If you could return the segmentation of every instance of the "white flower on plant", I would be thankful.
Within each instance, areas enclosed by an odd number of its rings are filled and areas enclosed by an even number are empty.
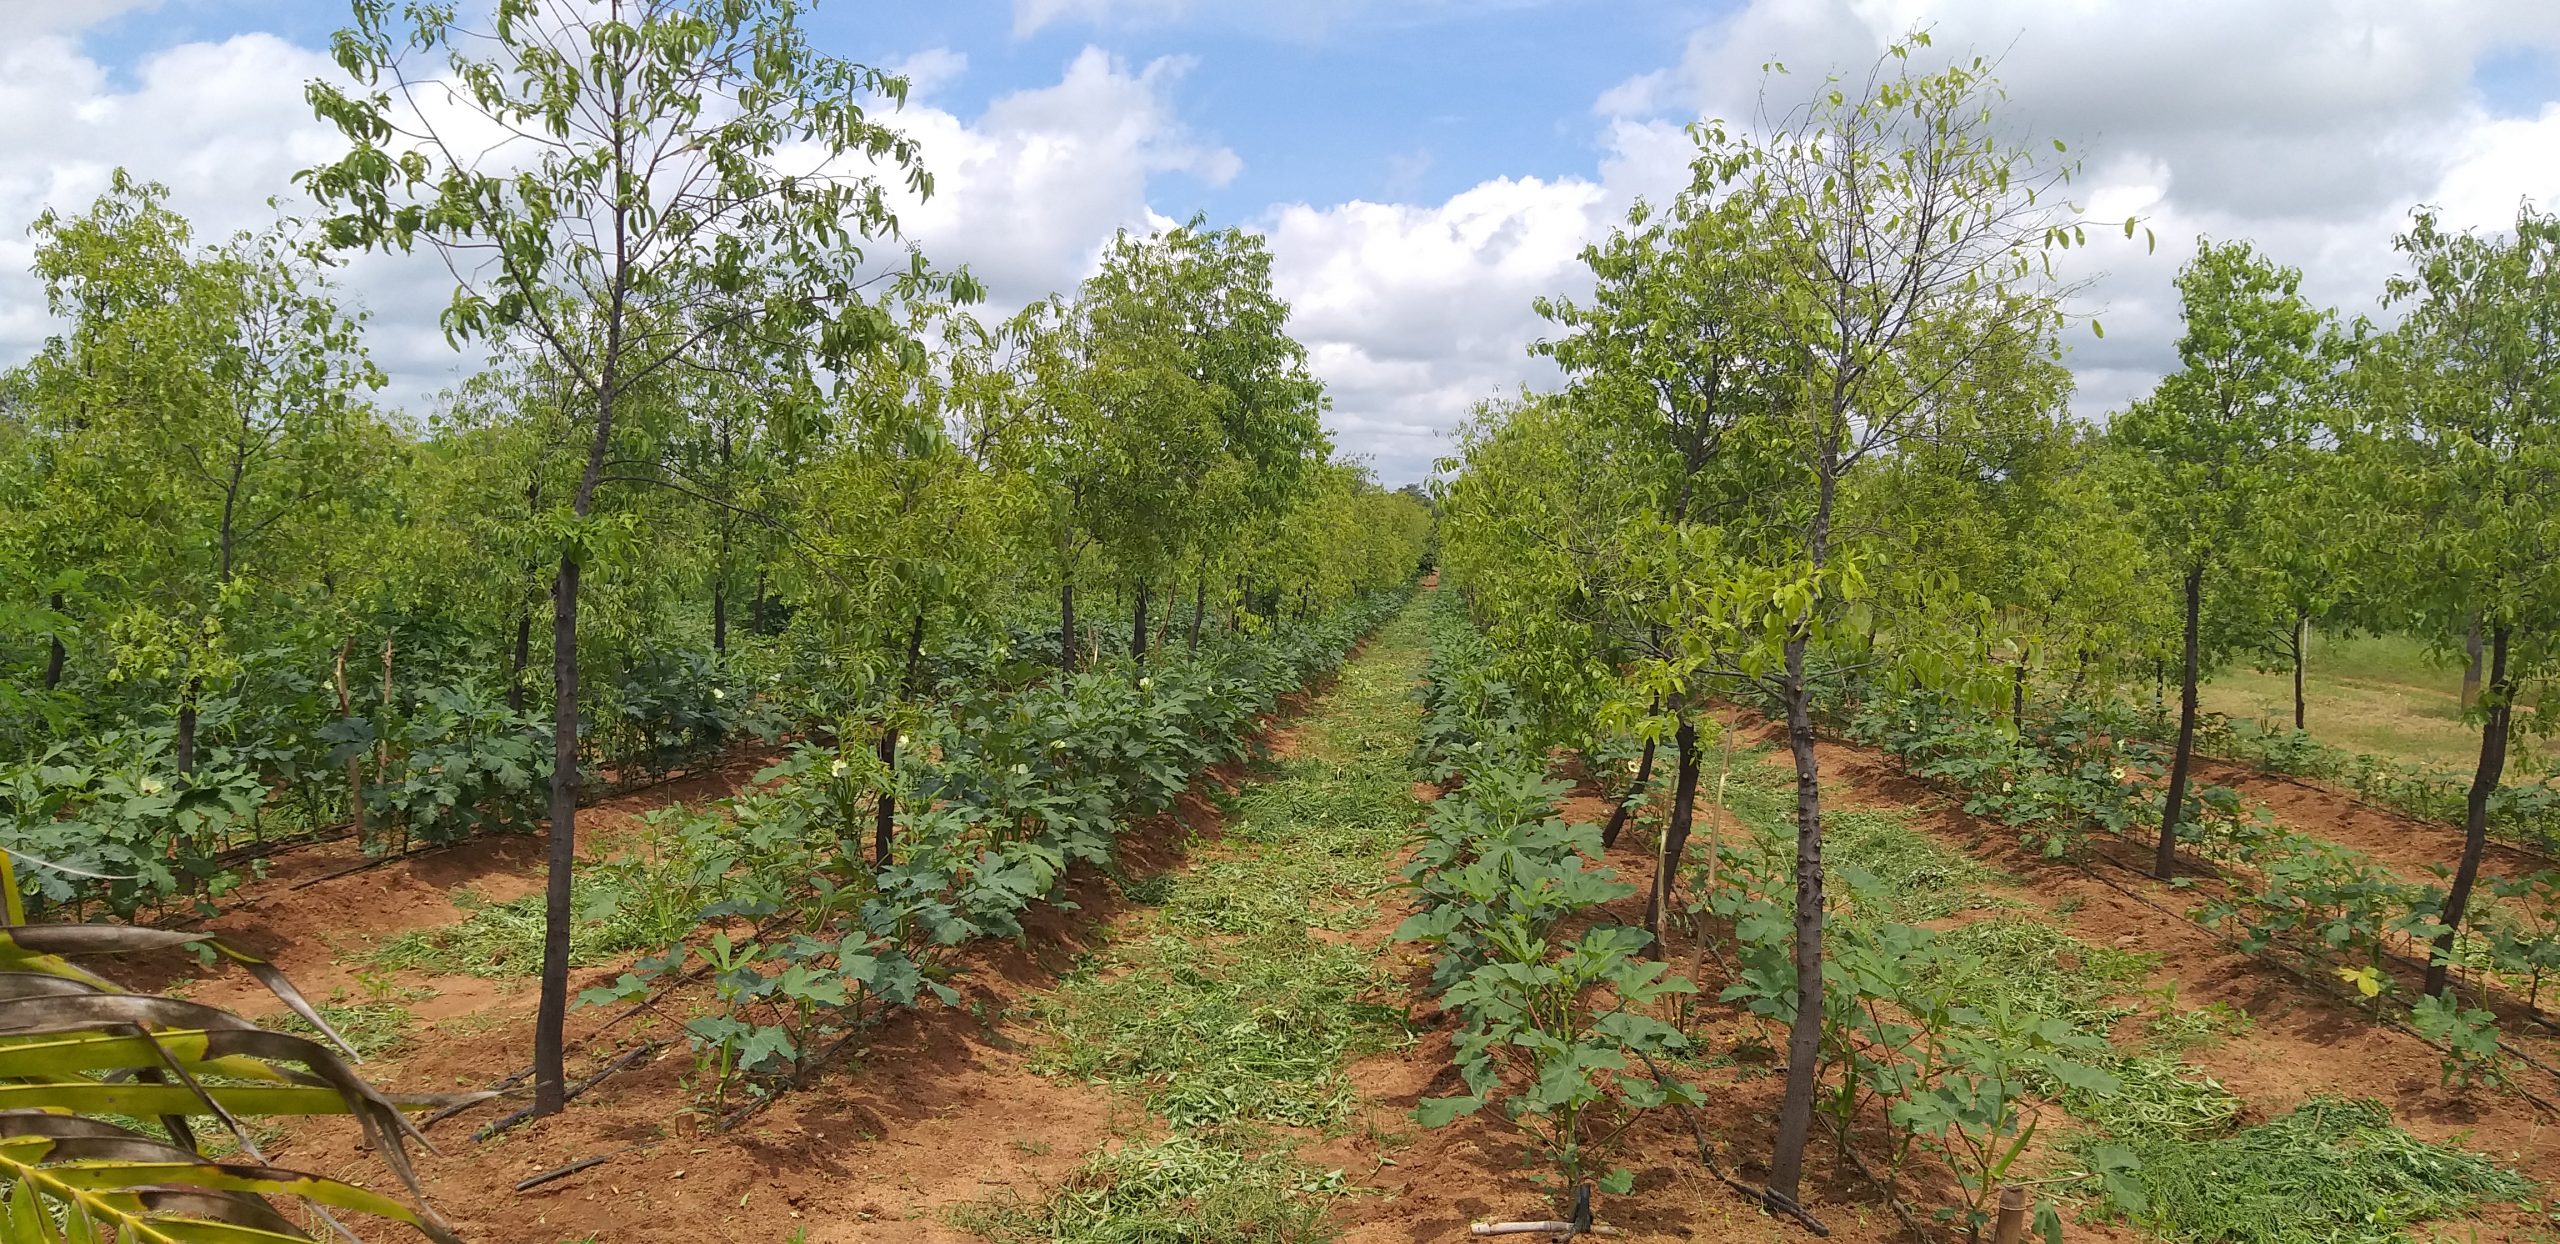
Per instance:
[[[1065,739],[1053,739],[1049,745],[1051,751],[1064,751],[1068,745]]]
[[[840,758],[833,761],[830,766],[830,774],[836,778],[843,778],[849,775],[851,766],[844,760]]]
[[[2119,766],[2110,770],[2109,775],[2112,780],[2120,783],[2126,780],[2127,772],[2123,767]]]
[[[166,787],[159,779],[147,777],[142,779],[138,785],[140,792],[145,795],[155,795],[161,793]]]
[[[1018,776],[1028,776],[1030,771],[1027,763],[1018,763],[1013,766],[1013,772]]]
[[[1138,680],[1137,686],[1142,692],[1151,689],[1152,681],[1150,677],[1143,677]]]
[[[2004,780],[2002,788],[2004,793],[2013,791],[2014,787],[2012,782]]]
[[[714,700],[725,700],[726,696],[725,690],[721,688],[715,687],[711,689],[711,695]]]

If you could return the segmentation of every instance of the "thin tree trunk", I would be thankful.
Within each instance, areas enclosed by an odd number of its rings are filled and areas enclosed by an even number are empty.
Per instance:
[[[176,770],[181,774],[191,775],[195,766],[196,739],[198,723],[198,711],[197,700],[200,693],[200,681],[191,674],[183,687],[176,715],[174,757]]]
[[[1683,706],[1674,706],[1679,719],[1674,738],[1677,755],[1673,804],[1657,857],[1655,873],[1644,913],[1644,928],[1654,935],[1656,954],[1662,946],[1661,931],[1664,917],[1694,823],[1696,790],[1701,766],[1695,724]]]
[[[725,658],[727,646],[728,622],[727,599],[725,580],[715,580],[712,591],[712,645],[716,659]]]
[[[2483,654],[2482,634],[2479,619],[2476,615],[2467,624],[2464,640],[2464,645],[2467,661],[2460,693],[2460,705],[2467,709],[2477,700],[2481,686]]]
[[[1789,1029],[1785,1080],[1770,1171],[1769,1188],[1792,1202],[1799,1200],[1803,1155],[1809,1135],[1823,1016],[1822,951],[1825,915],[1820,796],[1808,683],[1803,670],[1807,639],[1799,633],[1785,647],[1787,735],[1797,777],[1795,889],[1793,956],[1796,978],[1796,1013]]]
[[[1799,1202],[1804,1151],[1809,1138],[1824,1005],[1822,952],[1826,916],[1823,868],[1823,831],[1809,681],[1805,670],[1812,618],[1806,617],[1791,629],[1784,647],[1784,695],[1788,738],[1797,780],[1793,956],[1795,971],[1795,1014],[1789,1030],[1786,1073],[1773,1147],[1768,1190],[1790,1203]],[[1836,461],[1827,447],[1818,475],[1818,499],[1806,536],[1807,561],[1817,577],[1825,567],[1838,475]]]
[[[2467,798],[2464,847],[2442,914],[2443,931],[2437,936],[2424,984],[2425,992],[2435,996],[2445,990],[2455,941],[2477,880],[2487,834],[2489,803],[2502,783],[2508,748],[2514,690],[2508,679],[2510,630],[2502,624],[2491,627],[2488,679],[2486,684],[2485,715],[2480,754]]]
[[[900,732],[894,719],[884,724],[877,752],[884,776],[875,811],[874,858],[876,866],[886,868],[892,863],[896,800],[893,782]],[[925,613],[920,606],[913,620],[907,641],[905,671],[901,686],[901,699],[913,700],[919,675]]]
[[[44,691],[54,690],[60,683],[64,673],[67,660],[67,648],[56,630],[49,635],[49,653],[42,684]],[[53,624],[58,627],[65,605],[64,597],[59,591],[50,596],[49,608],[57,616]]]
[[[563,555],[554,585],[554,747],[551,779],[543,960],[534,1048],[536,1118],[556,1114],[565,1107],[564,1023],[566,1010],[572,883],[575,861],[575,813],[579,785],[577,623],[580,566],[573,556]]]
[[[526,689],[525,676],[529,661],[530,635],[533,623],[532,612],[528,609],[518,614],[507,694],[507,703],[511,715],[523,712]]]
[[[2028,673],[2025,659],[2021,657],[2013,666],[2012,707],[2013,726],[2023,731],[2025,724],[2024,717],[2026,705]]]
[[[2301,663],[2312,654],[2312,619],[2297,616],[2294,620],[2294,730],[2309,730],[2309,713],[2301,698]]]
[[[2161,828],[2155,851],[2155,877],[2165,881],[2174,876],[2177,831],[2183,812],[2192,764],[2193,742],[2198,710],[2199,640],[2200,602],[2204,568],[2200,562],[2189,567],[2183,581],[2183,656],[2179,726]]]
[[[346,763],[349,815],[359,846],[366,842],[367,821],[360,749],[350,751]],[[334,681],[342,719],[352,718],[351,688],[347,672],[347,660],[352,648],[352,636],[342,641],[334,662]]]
[[[1638,766],[1628,793],[1614,809],[1603,833],[1603,849],[1613,847],[1636,807],[1640,805],[1649,786],[1658,740],[1648,736],[1642,749]],[[1657,693],[1648,710],[1648,716],[1659,714],[1662,700]]]
[[[1143,665],[1146,658],[1149,638],[1148,621],[1148,609],[1151,584],[1143,576],[1135,586],[1130,642],[1131,654],[1134,663]]]
[[[1059,593],[1060,615],[1060,660],[1062,671],[1073,672],[1077,666],[1076,618],[1074,600],[1074,584],[1071,577],[1062,580]]]
[[[1205,593],[1207,578],[1207,561],[1205,553],[1201,560],[1199,571],[1195,578],[1195,595],[1194,608],[1190,625],[1188,645],[1189,649],[1196,652],[1200,643],[1205,615]]]

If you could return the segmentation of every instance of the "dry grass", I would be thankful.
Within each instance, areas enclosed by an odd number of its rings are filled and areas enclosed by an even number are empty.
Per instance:
[[[2392,635],[2336,638],[2314,635],[2305,680],[2307,727],[2315,739],[2342,749],[2408,763],[2467,771],[2477,758],[2478,728],[2462,721],[2459,699],[2462,676],[2458,653],[2439,656],[2411,637]],[[2227,669],[2199,689],[2203,709],[2273,727],[2289,726],[2293,715],[2290,668],[2258,670],[2243,664]]]

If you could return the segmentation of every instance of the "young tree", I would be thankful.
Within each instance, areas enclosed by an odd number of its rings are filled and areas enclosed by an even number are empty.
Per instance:
[[[1999,86],[1980,57],[1924,74],[1906,63],[1925,35],[1889,54],[1858,91],[1826,85],[1809,106],[1775,123],[1773,136],[1738,152],[1735,196],[1754,202],[1773,263],[1772,402],[1757,426],[1779,498],[1764,516],[1743,524],[1732,543],[1733,571],[1710,590],[1722,606],[1698,611],[1703,647],[1729,654],[1723,671],[1764,685],[1781,702],[1797,779],[1793,955],[1796,989],[1769,1192],[1795,1202],[1810,1128],[1823,1018],[1823,828],[1811,704],[1815,686],[1844,672],[1816,666],[1812,654],[1842,634],[1865,590],[1865,559],[1835,530],[1843,482],[1856,468],[1928,433],[1936,413],[1961,400],[1964,387],[1995,374],[1994,360],[2050,354],[2058,316],[2044,277],[2046,250],[2083,240],[2057,193],[2073,169],[2021,145],[1998,113]]]
[[[2179,343],[2181,368],[2111,425],[2116,438],[2147,460],[2135,506],[2179,571],[2182,627],[2179,724],[2154,864],[2157,877],[2170,878],[2190,778],[2200,676],[2218,649],[2204,627],[2208,581],[2232,567],[2280,482],[2301,464],[2314,428],[2313,394],[2326,373],[2331,318],[2299,295],[2300,271],[2267,261],[2244,242],[2216,244],[2200,238],[2197,254],[2177,278],[2186,326]]]
[[[2560,480],[2560,217],[2526,205],[2509,234],[2448,231],[2432,210],[2422,210],[2396,244],[2410,270],[2390,279],[2385,299],[2409,308],[2401,325],[2381,342],[2367,371],[2369,420],[2352,448],[2369,499],[2386,524],[2372,534],[2409,613],[2433,636],[2456,636],[2476,618],[2487,647],[2486,678],[2475,710],[2482,724],[2479,755],[2466,802],[2464,847],[2443,907],[2425,989],[2432,995],[2445,989],[2452,950],[2477,882],[2491,802],[2500,786],[2513,734],[2542,727],[2551,678],[2560,667]],[[2536,689],[2544,692],[2521,719],[2517,712]]]
[[[583,464],[569,493],[549,502],[560,551],[552,589],[555,733],[544,966],[535,1047],[535,1111],[558,1112],[565,1089],[562,1046],[579,762],[578,607],[582,568],[611,536],[590,520],[599,488],[649,390],[717,335],[748,338],[814,383],[857,350],[896,331],[889,314],[863,294],[884,275],[866,267],[868,245],[895,232],[895,215],[873,169],[883,164],[918,195],[931,191],[912,142],[870,115],[874,104],[904,102],[903,78],[819,52],[809,41],[798,0],[498,0],[488,30],[466,29],[450,7],[356,0],[353,26],[337,35],[333,53],[355,86],[314,81],[306,91],[316,113],[350,142],[348,153],[303,174],[339,247],[438,251],[456,280],[443,325],[454,340],[516,338],[565,377]],[[929,283],[920,255],[890,277],[893,294]]]
[[[1769,403],[1776,263],[1754,193],[1736,188],[1752,155],[1712,125],[1701,129],[1691,185],[1663,212],[1639,202],[1621,229],[1582,255],[1596,279],[1589,303],[1541,299],[1537,310],[1567,330],[1563,338],[1534,344],[1573,377],[1573,401],[1601,429],[1592,442],[1620,462],[1623,476],[1600,484],[1619,496],[1592,497],[1585,503],[1639,505],[1654,531],[1623,536],[1656,552],[1620,591],[1572,591],[1601,645],[1592,655],[1614,667],[1620,652],[1638,659],[1646,717],[1667,712],[1676,761],[1671,805],[1647,903],[1645,924],[1657,938],[1692,828],[1701,761],[1696,702],[1699,669],[1713,654],[1693,648],[1694,635],[1667,612],[1680,549],[1693,528],[1724,524],[1757,504],[1755,484],[1767,481],[1728,455],[1735,429]],[[1640,797],[1653,767],[1657,728],[1648,730],[1632,800]],[[1607,835],[1613,842],[1632,805],[1614,811]],[[1582,564],[1599,571],[1610,559],[1597,557]]]

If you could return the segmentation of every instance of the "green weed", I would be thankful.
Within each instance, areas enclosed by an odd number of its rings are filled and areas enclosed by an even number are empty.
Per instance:
[[[1236,1139],[1214,1135],[1178,1134],[1160,1141],[1116,1145],[1096,1153],[1043,1200],[1034,1203],[1010,1194],[953,1211],[953,1224],[1002,1244],[1309,1244],[1333,1236],[1322,1224],[1328,1201],[1346,1191],[1342,1171],[1318,1171]]]
[[[2120,1172],[2104,1180],[2107,1202],[2135,1222],[2175,1239],[2240,1244],[2388,1244],[2406,1239],[2409,1225],[2457,1212],[2484,1201],[2516,1198],[2530,1190],[2527,1181],[2479,1156],[2423,1142],[2393,1125],[2389,1111],[2378,1102],[2315,1098],[2282,1118],[2210,1141],[2169,1133],[2082,1143],[2083,1155]]]
[[[501,979],[528,977],[540,971],[544,928],[544,896],[538,893],[505,902],[490,902],[466,890],[453,900],[470,914],[454,924],[405,932],[375,948],[367,958],[376,968]],[[601,882],[581,879],[573,888],[573,919],[570,950],[573,966],[590,966],[638,951],[663,949],[668,943],[661,928],[627,914],[631,908],[621,890]]]
[[[1355,1097],[1340,1070],[1346,1058],[1389,1046],[1398,1029],[1398,1012],[1361,998],[1379,985],[1370,955],[1356,949],[1314,942],[1297,929],[1273,929],[1225,944],[1206,945],[1168,934],[1145,939],[1071,980],[1042,1004],[1042,1016],[1059,1040],[1042,1058],[1042,1070],[1104,1081],[1144,1095],[1151,1110],[1181,1128],[1243,1119],[1302,1126],[1327,1126],[1347,1117]]]

